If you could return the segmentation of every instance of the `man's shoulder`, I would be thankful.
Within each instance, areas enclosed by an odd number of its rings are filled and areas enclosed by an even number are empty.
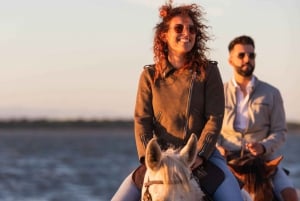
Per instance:
[[[269,92],[279,92],[279,89],[273,85],[265,81],[259,80],[257,80],[257,82],[256,86],[260,88]]]

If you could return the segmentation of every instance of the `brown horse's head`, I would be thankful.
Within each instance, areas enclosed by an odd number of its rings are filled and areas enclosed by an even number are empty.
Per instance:
[[[273,193],[273,189],[271,181],[272,174],[273,176],[276,171],[277,167],[281,160],[282,160],[283,156],[280,156],[270,161],[266,161],[262,158],[253,156],[247,153],[244,157],[235,158],[228,161],[229,167],[234,174],[244,185],[244,189],[249,192],[252,197],[254,201],[263,201],[266,197],[270,200],[273,200],[274,196]]]

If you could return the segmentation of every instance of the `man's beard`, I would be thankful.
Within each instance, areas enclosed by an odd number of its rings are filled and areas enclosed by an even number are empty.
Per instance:
[[[253,72],[254,72],[255,66],[248,63],[249,64],[246,64],[242,66],[238,67],[236,66],[235,68],[237,73],[242,76],[244,77],[248,77],[252,76]],[[246,69],[243,68],[246,66]]]

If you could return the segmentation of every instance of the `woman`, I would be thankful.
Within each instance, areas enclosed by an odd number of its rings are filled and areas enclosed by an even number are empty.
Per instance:
[[[212,197],[216,201],[239,201],[243,199],[237,182],[229,170],[223,158],[215,148],[215,144],[221,128],[224,110],[224,98],[223,85],[219,71],[216,62],[212,62],[208,60],[205,54],[208,49],[205,44],[209,37],[206,31],[208,27],[202,23],[203,19],[203,15],[199,6],[195,4],[172,7],[171,2],[160,7],[160,13],[161,21],[155,26],[154,47],[154,58],[155,64],[145,67],[140,77],[137,95],[134,118],[135,138],[140,163],[144,165],[145,150],[147,143],[151,138],[156,137],[163,150],[171,146],[181,148],[187,141],[192,133],[195,133],[198,137],[197,149],[199,154],[194,164],[191,168],[196,171],[199,166],[209,161],[219,167],[225,174],[225,178],[213,193]],[[125,180],[113,198],[112,201],[131,201],[140,199],[140,191],[132,180],[132,173]],[[136,170],[133,175],[135,179]]]

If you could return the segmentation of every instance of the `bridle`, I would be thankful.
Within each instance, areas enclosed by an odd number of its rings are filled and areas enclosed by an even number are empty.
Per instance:
[[[146,189],[143,195],[142,201],[152,201],[152,197],[149,191],[149,187],[154,184],[163,184],[163,181],[161,180],[154,180],[150,181],[150,179],[148,176],[148,180],[144,185]]]
[[[152,182],[148,176],[148,180],[144,185],[144,186],[146,189],[143,195],[142,201],[152,201],[152,197],[149,191],[149,187],[152,185],[157,184],[163,184],[165,183],[161,180],[152,180]],[[190,180],[194,178],[193,174],[190,175]],[[170,183],[173,184],[179,184],[183,182],[173,182],[175,183]]]

